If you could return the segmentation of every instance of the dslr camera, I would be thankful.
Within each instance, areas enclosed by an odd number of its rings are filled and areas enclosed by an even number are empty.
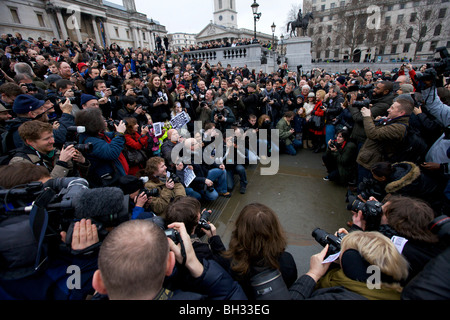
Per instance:
[[[151,197],[158,197],[159,195],[159,190],[158,188],[148,189],[144,188],[139,191],[139,194],[145,193],[145,194],[148,198]]]
[[[358,212],[360,210],[362,211],[363,217],[366,222],[366,231],[374,231],[378,230],[380,225],[382,213],[382,203],[378,201],[368,201],[364,202],[360,200],[355,196],[349,196],[349,203],[347,206],[347,210]]]
[[[319,228],[317,228],[313,230],[312,235],[319,244],[324,247],[329,244],[329,246],[326,257],[327,256],[332,255],[337,253],[340,252],[342,239],[344,238],[345,234],[341,233],[337,233],[337,236],[336,236],[325,231]]]

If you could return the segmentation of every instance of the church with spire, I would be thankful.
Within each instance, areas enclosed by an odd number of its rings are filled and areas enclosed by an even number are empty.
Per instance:
[[[196,35],[196,40],[197,44],[206,43],[213,41],[223,41],[232,44],[234,40],[243,39],[248,39],[251,41],[254,37],[254,30],[242,28],[238,28],[238,14],[236,4],[236,0],[213,0],[214,4],[213,20]],[[257,38],[261,43],[272,42],[272,35],[259,32],[257,32]]]

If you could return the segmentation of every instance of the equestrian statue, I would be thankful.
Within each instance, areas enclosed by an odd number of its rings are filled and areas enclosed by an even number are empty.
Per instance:
[[[297,20],[291,21],[287,24],[287,31],[288,33],[290,28],[291,29],[290,36],[293,37],[291,36],[298,37],[297,28],[301,28],[302,30],[302,35],[306,37],[306,31],[308,27],[309,21],[310,19],[314,19],[312,12],[307,13],[303,18],[301,10],[300,8],[298,13]]]

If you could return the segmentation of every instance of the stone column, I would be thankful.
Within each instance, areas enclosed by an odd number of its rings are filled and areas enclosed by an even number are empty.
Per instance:
[[[98,29],[97,21],[95,16],[92,16],[92,23],[94,31],[95,38],[98,45],[102,45],[103,47],[103,42],[100,37]]]
[[[139,46],[137,46],[142,48],[140,49],[144,48],[144,44],[142,36],[142,29],[138,28],[137,29],[138,38]]]
[[[103,25],[105,36],[106,46],[110,46],[112,43],[110,38],[109,29],[109,25],[107,21],[103,18],[102,19]]]
[[[57,17],[60,27],[62,35],[61,33],[61,35],[63,39],[67,39],[68,38],[68,34],[64,20],[61,13],[61,9],[57,9],[56,12]]]

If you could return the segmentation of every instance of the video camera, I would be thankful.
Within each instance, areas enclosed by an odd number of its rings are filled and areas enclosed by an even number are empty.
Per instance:
[[[24,185],[20,185],[8,190],[0,189],[0,199],[3,199],[8,205],[0,209],[0,212],[8,214],[21,214],[31,212],[34,203],[37,199],[45,194],[47,200],[44,207],[49,212],[49,225],[55,230],[66,231],[73,222],[84,218],[91,219],[99,228],[99,236],[102,229],[101,226],[109,227],[114,226],[123,221],[128,219],[129,197],[124,195],[122,190],[117,188],[103,188],[89,189],[89,184],[84,178],[58,178],[49,180],[44,184],[40,182],[34,182]]]
[[[349,202],[347,206],[347,210],[357,212],[360,210],[362,211],[363,217],[366,222],[366,231],[377,231],[380,225],[382,213],[382,203],[378,201],[368,201],[364,202],[360,200],[355,196],[348,196]]]

